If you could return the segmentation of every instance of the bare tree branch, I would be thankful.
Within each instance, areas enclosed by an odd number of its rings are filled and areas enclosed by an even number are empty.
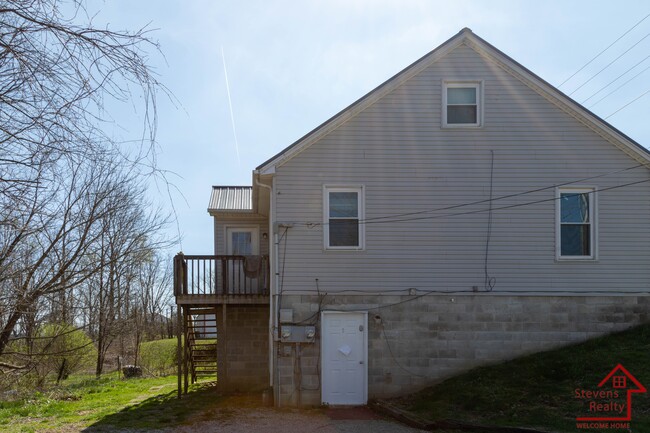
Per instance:
[[[101,354],[97,369],[100,374],[103,357],[123,326],[129,326],[136,299],[147,289],[144,309],[165,299],[163,286],[153,291],[154,280],[142,281],[137,278],[157,254],[156,249],[169,243],[156,234],[169,222],[145,200],[143,177],[156,171],[156,98],[159,92],[170,95],[147,64],[149,54],[159,50],[147,26],[131,32],[95,26],[85,9],[83,1],[35,0],[5,0],[0,5],[0,346],[1,368],[36,365],[38,339],[37,331],[42,324],[66,322],[74,328],[81,322],[96,339]],[[135,141],[118,141],[108,128],[114,127],[110,108],[133,99],[141,100],[142,131]],[[27,356],[18,364],[11,356]]]

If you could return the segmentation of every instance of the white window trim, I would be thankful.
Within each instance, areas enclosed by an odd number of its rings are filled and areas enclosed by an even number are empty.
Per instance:
[[[556,201],[556,261],[594,261],[598,259],[598,215],[597,188],[592,186],[573,186],[571,187],[557,187],[555,193]],[[578,194],[587,193],[589,194],[590,235],[591,255],[585,256],[561,256],[561,202],[560,198],[562,193],[568,193]]]
[[[323,224],[324,250],[343,251],[365,250],[365,226],[362,222],[365,217],[365,189],[364,185],[346,185],[323,185]],[[354,192],[358,193],[358,207],[359,233],[359,246],[331,246],[329,236],[329,192]]]
[[[483,89],[484,87],[483,80],[443,80],[442,85],[442,128],[468,128],[473,129],[483,127],[483,118],[484,106]],[[466,88],[468,87],[473,87],[476,89],[477,121],[476,123],[450,124],[447,121],[447,88]]]
[[[252,254],[254,255],[258,255],[260,246],[259,239],[259,225],[225,225],[223,229],[224,239],[224,255],[230,255],[230,251],[232,246],[230,237],[229,233],[233,231],[242,232],[251,232]]]

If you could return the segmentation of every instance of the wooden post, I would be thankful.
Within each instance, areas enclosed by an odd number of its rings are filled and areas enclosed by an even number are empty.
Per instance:
[[[221,294],[225,295],[229,294],[228,281],[229,276],[228,275],[228,261],[226,257],[222,257],[221,259],[222,267],[222,289]]]
[[[182,253],[178,253],[173,260],[173,287],[174,295],[177,296],[183,293],[182,283],[183,279],[183,267],[182,269],[183,261],[183,257]]]
[[[181,382],[182,372],[182,365],[183,361],[182,356],[182,336],[181,307],[177,305],[177,354],[176,354],[178,366],[177,368],[178,384],[178,397],[180,400],[182,393],[182,386]]]
[[[170,339],[174,337],[173,326],[173,306],[169,305],[169,312],[170,314],[166,324],[167,324],[166,337]]]
[[[190,349],[189,331],[190,333],[189,324],[189,314],[188,312],[189,308],[183,308],[183,323],[185,331],[184,334],[185,345],[184,356],[184,393],[187,394],[189,387],[189,373],[190,353],[191,347]]]
[[[222,330],[218,335],[219,341],[223,340],[222,348],[223,348],[222,354],[223,356],[223,371],[218,372],[218,380],[223,379],[223,389],[226,390],[228,389],[228,352],[227,343],[228,339],[227,326],[227,304],[223,302],[222,307]]]

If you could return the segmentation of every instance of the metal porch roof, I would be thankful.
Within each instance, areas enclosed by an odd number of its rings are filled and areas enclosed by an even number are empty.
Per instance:
[[[208,207],[208,211],[252,211],[252,187],[248,186],[213,186]]]

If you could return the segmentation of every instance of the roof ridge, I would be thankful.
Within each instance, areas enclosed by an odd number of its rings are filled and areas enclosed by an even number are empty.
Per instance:
[[[647,162],[650,158],[650,149],[646,148],[588,109],[499,49],[474,33],[470,28],[465,27],[456,34],[361,97],[259,165],[255,169],[258,173],[270,169],[269,173],[273,172],[277,164],[281,165],[322,136],[327,134],[366,108],[373,103],[373,98],[380,98],[382,92],[388,92],[394,86],[399,86],[399,80],[407,80],[421,68],[433,63],[461,44],[465,44],[478,53],[484,55],[501,64],[501,67],[522,81],[543,97],[583,123],[614,145],[636,160]]]

